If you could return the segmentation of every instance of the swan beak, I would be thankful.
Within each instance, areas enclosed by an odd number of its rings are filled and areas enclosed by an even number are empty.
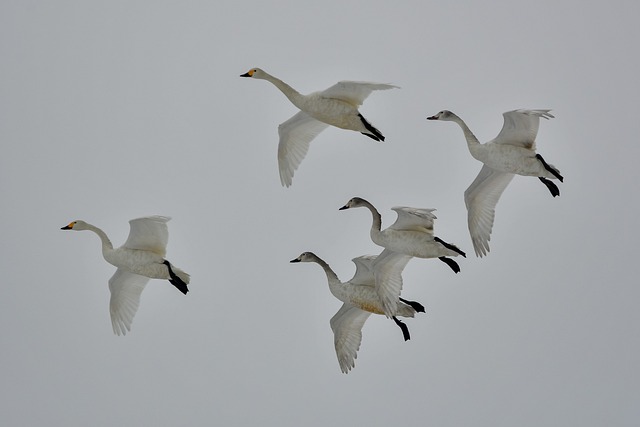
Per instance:
[[[345,205],[341,207],[340,206],[339,210],[344,210],[349,209],[349,206],[347,205]]]
[[[437,116],[429,116],[431,117],[427,117],[427,120],[438,120]]]
[[[72,222],[70,223],[66,226],[62,227],[61,230],[69,230],[73,229],[73,227],[75,224],[75,222]]]
[[[300,258],[298,258],[291,260],[290,263],[295,263],[300,262]]]
[[[247,72],[247,73],[240,75],[240,77],[252,77],[254,73],[254,70],[252,69]]]

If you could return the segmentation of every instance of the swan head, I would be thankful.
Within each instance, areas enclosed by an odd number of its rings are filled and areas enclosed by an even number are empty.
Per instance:
[[[340,208],[339,209],[339,210],[343,210],[351,208],[361,207],[365,207],[369,205],[370,205],[370,203],[364,199],[359,197],[355,197],[351,199],[345,204],[345,205]]]
[[[448,110],[442,110],[436,114],[427,118],[427,120],[435,120],[450,121],[454,121],[458,118],[455,114]]]
[[[61,228],[61,230],[72,230],[77,231],[86,230],[88,229],[87,224],[85,221],[80,220],[76,220],[71,222],[67,225]]]
[[[310,252],[303,252],[301,255],[294,259],[290,261],[291,263],[306,262],[317,262],[318,258],[314,253]]]
[[[266,74],[262,69],[258,68],[252,68],[246,73],[239,76],[242,77],[249,77],[253,78],[264,79]]]

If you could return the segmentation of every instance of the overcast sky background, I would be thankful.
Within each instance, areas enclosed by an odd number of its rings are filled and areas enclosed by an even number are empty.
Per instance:
[[[3,279],[0,295],[0,420],[3,425],[94,426],[261,425],[266,426],[387,425],[482,426],[636,426],[640,421],[640,359],[636,224],[639,213],[638,8],[635,2],[598,3],[575,1],[512,2],[262,1],[221,2],[59,1],[0,1],[0,181],[2,237],[0,263]],[[403,297],[423,302],[428,312],[407,321],[413,339],[405,343],[397,326],[380,315],[368,319],[355,369],[346,376],[339,371],[329,321],[341,304],[330,293],[319,266],[288,263],[303,251],[312,250],[329,263],[343,281],[353,277],[352,257],[381,251],[369,240],[370,214],[364,210],[337,211],[352,196],[365,197],[380,209],[385,227],[395,221],[394,205],[437,208],[436,234],[467,251],[458,276],[437,260],[411,260],[405,271]],[[502,126],[502,112],[518,108],[552,108],[556,119],[541,122],[537,150],[566,177],[557,199],[535,178],[516,177],[499,201],[489,257],[475,258],[468,233],[463,194],[482,166],[469,155],[461,130],[454,123],[428,122],[424,118],[446,108],[459,114],[482,142],[495,138]],[[277,126],[298,111],[270,82],[239,78],[252,67],[261,67],[304,93],[326,88],[343,79],[394,83],[402,89],[372,93],[360,111],[388,138],[382,145],[354,132],[328,128],[314,141],[289,190],[280,186],[277,168]],[[96,235],[60,231],[70,220],[83,219],[103,229],[117,247],[127,239],[129,219],[154,214],[171,216],[168,260],[193,275],[187,297],[165,281],[150,281],[129,335],[117,338],[110,329],[108,280],[116,269],[103,260]]]

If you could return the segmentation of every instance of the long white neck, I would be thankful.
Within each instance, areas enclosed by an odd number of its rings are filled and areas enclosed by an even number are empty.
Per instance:
[[[315,262],[322,267],[327,277],[329,287],[332,294],[338,299],[343,300],[342,289],[343,285],[336,274],[327,263],[323,260],[316,256],[315,257]]]
[[[380,234],[382,225],[381,215],[377,210],[370,202],[364,201],[364,206],[371,212],[372,216],[372,225],[370,231],[370,235],[372,240],[376,243]]]
[[[452,120],[460,126],[464,134],[467,144],[469,150],[473,157],[476,157],[476,154],[481,146],[482,145],[463,120],[457,116],[458,115],[453,114],[453,118]]]
[[[101,241],[103,255],[106,259],[108,253],[113,250],[113,246],[110,240],[104,231],[97,227],[90,224],[86,224],[86,229],[92,231],[97,234]]]
[[[286,83],[279,79],[263,71],[263,76],[262,78],[270,82],[278,88],[296,107],[300,108],[300,105],[304,97],[301,94]]]

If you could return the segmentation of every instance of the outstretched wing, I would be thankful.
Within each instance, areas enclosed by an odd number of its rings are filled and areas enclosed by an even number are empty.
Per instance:
[[[433,234],[434,221],[437,217],[432,213],[436,209],[423,209],[408,207],[393,207],[392,210],[396,211],[398,216],[395,223],[390,226],[391,229],[407,231],[416,231],[425,232],[429,234]]]
[[[358,257],[352,259],[352,260],[356,266],[356,271],[353,277],[349,282],[356,285],[370,286],[374,286],[375,282],[373,271],[373,263],[377,257],[376,255],[363,255]]]
[[[472,183],[467,189],[464,194],[465,203],[468,211],[468,226],[476,255],[480,257],[486,255],[489,251],[489,242],[495,215],[495,207],[501,195],[515,175],[513,174],[496,171],[484,165],[478,175]]]
[[[131,330],[131,324],[139,306],[141,294],[149,280],[149,278],[128,272],[128,271],[118,268],[109,281],[109,288],[111,293],[110,304],[110,313],[113,330],[116,335],[124,335]]]
[[[163,257],[166,255],[166,248],[168,241],[168,228],[166,223],[171,219],[169,217],[159,216],[151,216],[130,220],[130,232],[127,240],[123,246],[130,249],[134,249],[150,251],[158,254]]]
[[[288,187],[292,184],[292,179],[295,172],[307,153],[311,142],[317,135],[330,125],[313,118],[301,111],[296,114],[286,121],[279,125],[278,130],[279,135],[278,156],[279,173],[282,185]]]
[[[376,291],[380,299],[386,316],[389,317],[396,315],[398,302],[402,289],[402,272],[412,257],[408,255],[400,254],[384,248],[382,253],[373,261],[373,272],[375,280]]]
[[[347,374],[355,365],[355,361],[362,339],[362,328],[371,313],[359,309],[349,304],[344,303],[338,312],[331,318],[330,323],[334,336],[334,345],[338,361],[342,372]]]
[[[326,98],[339,99],[355,106],[356,108],[360,106],[369,95],[375,90],[385,90],[398,87],[393,85],[377,83],[356,81],[341,81],[321,92],[320,93],[321,96]]]
[[[535,140],[539,126],[540,117],[547,119],[555,117],[549,113],[552,110],[532,110],[520,109],[503,113],[504,121],[503,128],[495,139],[489,142],[500,144],[506,144],[519,146],[530,149],[535,149]]]

